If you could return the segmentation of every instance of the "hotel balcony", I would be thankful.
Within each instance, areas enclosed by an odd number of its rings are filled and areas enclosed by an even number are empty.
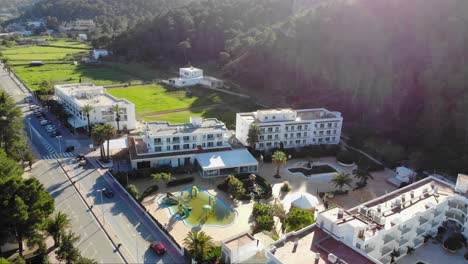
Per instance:
[[[416,230],[417,236],[420,236],[426,232],[426,230],[421,228],[417,228],[417,232]]]
[[[382,256],[386,255],[392,251],[392,248],[390,247],[383,247],[381,251],[382,255]]]
[[[392,241],[395,240],[395,236],[391,235],[385,235],[383,241],[385,246],[385,244],[387,244]]]
[[[366,245],[366,247],[364,249],[365,252],[368,253],[372,252],[375,248],[375,246],[373,245]]]
[[[421,217],[423,216],[419,217],[419,221],[420,225],[422,225],[428,222],[429,221],[429,217]]]
[[[434,227],[435,227],[441,223],[438,221],[433,220],[431,223],[431,226]]]
[[[416,238],[413,240],[415,247],[417,247],[423,243],[425,241],[421,238]]]
[[[401,232],[402,235],[407,233],[412,230],[411,229],[411,228],[407,226],[403,225],[398,228]]]
[[[401,238],[399,242],[399,245],[400,247],[404,245],[409,242],[409,240],[404,238]]]

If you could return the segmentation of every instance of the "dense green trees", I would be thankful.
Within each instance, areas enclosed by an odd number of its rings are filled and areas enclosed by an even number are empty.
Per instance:
[[[298,208],[292,208],[288,214],[284,222],[286,232],[296,231],[314,223],[315,222],[313,213],[310,211]]]
[[[21,111],[16,105],[12,98],[4,91],[0,89],[0,147],[3,148],[7,155],[17,161],[24,160],[24,155],[28,148],[25,142],[24,126],[21,115]]]
[[[203,231],[193,231],[195,232],[190,231],[184,239],[183,242],[184,245],[192,255],[193,259],[200,262],[204,260],[208,259],[210,250],[214,248],[214,244],[213,239],[209,236]]]

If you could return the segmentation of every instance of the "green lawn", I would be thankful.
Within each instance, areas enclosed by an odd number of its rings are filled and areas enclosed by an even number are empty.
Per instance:
[[[139,115],[143,114],[175,109],[199,107],[222,103],[222,98],[218,93],[210,92],[201,94],[193,90],[185,89],[167,89],[159,85],[151,85],[147,86],[137,86],[126,88],[118,88],[108,89],[108,92],[118,98],[125,98],[136,104],[136,113]]]

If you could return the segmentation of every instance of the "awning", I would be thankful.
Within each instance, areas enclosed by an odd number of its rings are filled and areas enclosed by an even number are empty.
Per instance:
[[[285,205],[285,207],[292,205],[299,208],[307,210],[309,210],[316,207],[320,202],[317,197],[314,196],[308,193],[297,192],[295,193],[289,194],[284,198],[283,202]]]
[[[80,119],[76,117],[72,117],[68,119],[68,123],[75,128],[79,128],[87,126],[87,122]]]
[[[196,155],[196,159],[203,170],[210,170],[215,169],[230,168],[244,166],[258,165],[257,160],[245,149],[235,149],[226,151],[214,152],[199,154]]]

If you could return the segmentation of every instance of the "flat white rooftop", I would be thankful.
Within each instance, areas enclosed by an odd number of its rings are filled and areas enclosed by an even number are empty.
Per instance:
[[[257,118],[258,114],[273,115],[273,114],[282,115],[287,115],[292,116],[295,112],[295,116],[292,120],[286,119],[288,120],[280,119],[276,121],[270,120],[264,123],[284,122],[297,121],[308,121],[326,119],[341,118],[341,113],[337,112],[333,112],[323,108],[294,110],[289,108],[283,109],[274,109],[258,110],[255,112],[249,112],[239,113],[238,115],[246,121],[249,122],[255,122],[262,123],[262,121]]]
[[[201,69],[193,67],[184,67],[186,68],[181,68],[179,69],[185,71],[190,72],[196,72],[201,71]]]
[[[132,104],[131,102],[125,99],[119,99],[107,93],[102,86],[96,86],[91,83],[80,83],[78,84],[72,84],[56,85],[55,88],[65,94],[74,99],[82,106],[86,104],[95,105],[102,105],[106,106],[118,103],[125,104]]]
[[[147,123],[147,129],[149,129],[154,136],[163,136],[194,133],[220,133],[229,131],[226,128],[224,123],[220,121],[215,118],[208,118],[206,119],[202,119],[200,123],[194,124],[195,123],[175,124],[171,124],[167,122],[155,122]]]
[[[225,151],[206,153],[196,155],[196,158],[200,166],[204,169],[216,169],[236,167],[242,166],[255,165],[259,162],[245,149],[236,149],[234,150]]]

